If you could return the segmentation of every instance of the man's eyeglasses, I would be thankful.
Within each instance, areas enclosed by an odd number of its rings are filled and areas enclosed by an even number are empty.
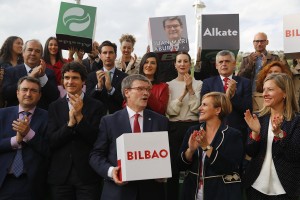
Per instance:
[[[175,25],[166,25],[165,28],[168,29],[174,28],[175,29],[179,27],[181,25],[177,24]]]
[[[264,43],[268,40],[253,40],[254,43]]]
[[[138,91],[138,92],[147,91],[145,92],[150,92],[151,90],[151,88],[149,87],[134,87],[130,88],[127,89],[134,89]]]

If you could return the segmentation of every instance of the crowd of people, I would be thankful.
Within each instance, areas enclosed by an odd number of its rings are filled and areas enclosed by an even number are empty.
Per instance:
[[[158,54],[147,49],[141,59],[133,53],[136,40],[133,35],[123,34],[119,41],[122,55],[117,58],[117,45],[111,41],[93,42],[92,49],[85,58],[82,50],[70,46],[68,58],[63,58],[57,39],[50,36],[43,46],[39,40],[34,39],[23,42],[22,38],[15,36],[8,37],[1,47],[0,58],[0,200],[38,200],[42,199],[67,200],[115,200],[190,200],[240,200],[244,198],[248,200],[298,200],[300,196],[300,136],[299,93],[300,60],[295,58],[293,67],[265,49],[269,42],[266,33],[258,32],[253,39],[254,52],[243,58],[239,71],[236,74],[236,59],[234,53],[228,50],[219,51],[214,61],[201,63],[201,49],[199,49],[195,70],[192,76],[192,60],[188,52],[177,50],[175,60],[162,62]],[[124,182],[119,178],[120,170],[117,158],[116,139],[124,133],[158,132],[168,130],[172,178],[153,179]],[[165,29],[176,31],[183,24],[169,25],[179,19],[173,18],[164,20]],[[180,172],[184,172],[183,185],[179,184]]]

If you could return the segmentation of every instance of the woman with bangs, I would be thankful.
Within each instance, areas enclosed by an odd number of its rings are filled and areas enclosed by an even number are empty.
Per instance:
[[[204,95],[199,109],[200,114],[199,119],[200,124],[190,127],[186,133],[180,151],[179,158],[178,156],[179,167],[181,171],[186,171],[186,175],[184,179],[181,198],[183,200],[242,200],[241,187],[241,180],[239,172],[240,164],[243,158],[243,146],[242,133],[238,130],[231,127],[225,124],[224,119],[232,110],[232,105],[226,94],[219,92],[211,92]]]

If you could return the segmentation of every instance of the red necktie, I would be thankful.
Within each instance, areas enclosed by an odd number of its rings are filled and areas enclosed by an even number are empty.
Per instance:
[[[141,132],[139,123],[138,119],[140,115],[140,113],[139,115],[138,113],[134,115],[134,121],[133,130],[134,128],[133,132],[136,133],[140,133]]]
[[[228,81],[231,80],[227,77],[226,77],[223,79],[224,83],[224,91],[226,92],[228,88]]]

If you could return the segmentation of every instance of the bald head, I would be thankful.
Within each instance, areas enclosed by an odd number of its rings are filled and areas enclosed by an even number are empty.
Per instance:
[[[261,32],[257,33],[254,37],[253,44],[256,52],[261,53],[265,52],[266,50],[266,46],[267,46],[269,42],[267,36],[264,32]]]

